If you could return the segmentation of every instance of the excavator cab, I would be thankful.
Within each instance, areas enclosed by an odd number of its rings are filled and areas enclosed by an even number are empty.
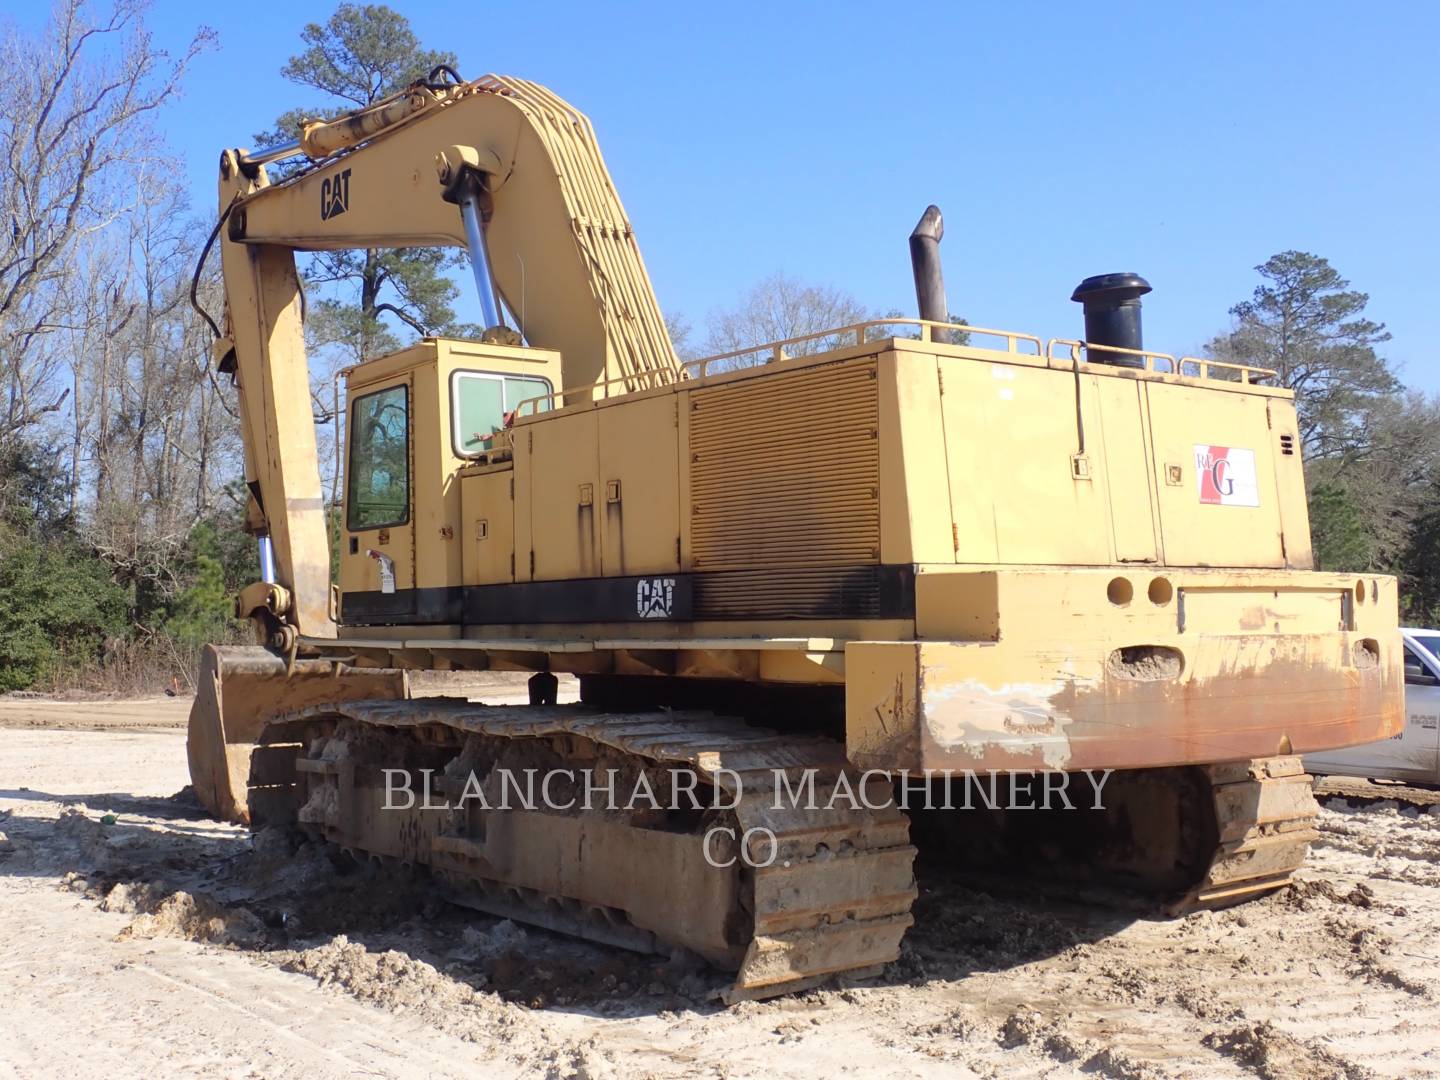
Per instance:
[[[488,540],[488,524],[510,518],[509,488],[489,488],[469,509],[468,516],[487,522],[486,536],[480,537],[473,521],[463,520],[459,473],[505,456],[508,421],[518,413],[548,412],[563,389],[559,353],[551,350],[428,337],[410,348],[352,367],[347,374],[347,419],[343,471],[337,617],[340,624],[461,623],[461,582],[465,561],[480,557],[465,548]]]

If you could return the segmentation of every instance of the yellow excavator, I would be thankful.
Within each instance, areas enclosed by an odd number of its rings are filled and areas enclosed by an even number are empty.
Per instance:
[[[226,298],[214,359],[237,387],[250,497],[247,528],[259,538],[261,579],[237,597],[261,644],[206,650],[187,745],[197,796],[221,818],[304,829],[361,857],[424,866],[448,897],[474,908],[633,949],[697,954],[735,976],[729,1000],[783,993],[894,960],[916,895],[911,801],[940,795],[949,835],[1049,863],[1056,874],[1100,874],[1157,888],[1174,911],[1231,903],[1281,887],[1305,855],[1316,810],[1299,754],[1384,738],[1402,730],[1402,666],[1393,578],[1314,572],[1294,399],[1260,368],[1147,351],[1140,330],[1141,277],[1110,273],[1081,282],[1085,337],[1052,339],[949,322],[937,249],[944,225],[932,206],[909,240],[921,317],[882,319],[682,364],[676,357],[634,236],[586,118],[539,84],[491,75],[468,83],[442,68],[391,99],[340,119],[302,124],[295,143],[258,153],[227,149],[220,158],[218,239]],[[438,245],[468,250],[486,328],[478,341],[431,338],[348,369],[337,583],[319,474],[296,251]],[[529,671],[530,705],[410,697],[408,671]],[[1012,796],[1086,775],[1098,796],[1072,811],[1024,812]],[[590,799],[601,777],[664,791],[683,772],[700,799]],[[541,799],[505,801],[507,785],[559,775]],[[980,814],[961,816],[956,788],[989,780]],[[579,676],[579,703],[556,704],[557,672]],[[299,158],[280,179],[267,166]]]

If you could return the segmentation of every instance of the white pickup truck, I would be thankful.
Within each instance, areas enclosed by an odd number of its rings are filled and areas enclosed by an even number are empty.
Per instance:
[[[1381,741],[1308,755],[1303,758],[1308,773],[1324,775],[1340,775],[1403,781],[1411,784],[1440,785],[1440,630],[1403,628],[1406,724],[1403,733]]]

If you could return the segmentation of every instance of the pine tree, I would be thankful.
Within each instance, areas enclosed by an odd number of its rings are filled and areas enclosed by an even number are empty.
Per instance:
[[[444,272],[463,258],[463,254],[442,248],[345,250],[314,253],[305,271],[305,282],[323,294],[310,308],[308,335],[315,346],[338,346],[352,363],[398,348],[397,326],[421,335],[470,333],[474,328],[456,325],[452,304],[459,290]],[[273,131],[255,136],[262,147],[293,141],[303,120],[333,117],[383,100],[441,65],[457,66],[453,53],[423,49],[407,18],[385,5],[341,4],[325,23],[309,23],[300,34],[305,48],[290,58],[280,72],[288,81],[326,95],[318,106],[291,110],[279,118]]]
[[[1323,257],[1294,250],[1279,253],[1255,268],[1264,280],[1249,299],[1231,308],[1235,329],[1209,343],[1215,358],[1276,370],[1278,384],[1295,391],[1301,436],[1307,459],[1351,455],[1366,450],[1375,410],[1383,408],[1401,386],[1375,347],[1391,339],[1384,325],[1364,317],[1369,295],[1349,289],[1350,284]]]

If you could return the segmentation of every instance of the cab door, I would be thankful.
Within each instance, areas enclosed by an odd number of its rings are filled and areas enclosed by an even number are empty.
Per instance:
[[[412,620],[416,611],[414,510],[413,385],[408,375],[358,390],[349,401],[345,487],[340,560],[341,623],[352,625],[402,623]]]

